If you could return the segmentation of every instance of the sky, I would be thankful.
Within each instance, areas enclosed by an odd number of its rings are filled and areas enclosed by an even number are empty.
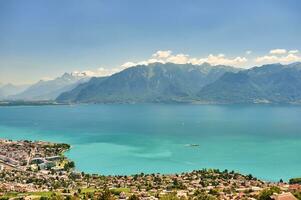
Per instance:
[[[253,66],[276,62],[287,63],[301,61],[301,0],[161,0],[91,0],[87,1],[79,0],[29,0],[25,1],[13,0],[0,0],[0,83],[6,83],[25,84],[59,76],[65,72],[84,71],[89,74],[99,76],[113,73],[136,64],[147,64],[153,62],[167,62],[200,64],[205,61],[214,64],[224,64],[246,68]]]

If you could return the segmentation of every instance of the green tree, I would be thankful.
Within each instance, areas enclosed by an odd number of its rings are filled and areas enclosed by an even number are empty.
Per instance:
[[[214,195],[215,195],[215,196],[219,194],[218,190],[214,189],[210,189],[209,192],[209,194]]]
[[[130,196],[128,200],[139,200],[139,198],[134,194]]]
[[[301,178],[293,178],[289,180],[289,183],[292,184],[301,184]]]
[[[75,163],[72,161],[69,162],[64,165],[64,169],[65,171],[69,171],[71,169],[75,168]]]
[[[258,200],[272,200],[271,196],[275,193],[278,193],[279,194],[281,190],[279,190],[281,189],[275,186],[271,187],[272,188],[262,190],[259,195]]]
[[[98,200],[115,200],[115,198],[112,194],[108,188],[105,188],[103,192],[102,192],[98,198]]]

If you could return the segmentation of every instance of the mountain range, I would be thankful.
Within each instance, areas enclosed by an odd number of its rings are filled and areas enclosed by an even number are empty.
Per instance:
[[[198,97],[204,101],[214,103],[301,103],[301,63],[294,63],[289,65],[273,64],[265,65],[260,67],[256,67],[246,70],[240,71],[237,73],[226,73],[216,81],[203,87],[198,94]]]
[[[85,74],[77,73],[66,73],[59,77],[48,81],[42,80],[32,85],[17,86],[10,84],[0,84],[0,99],[22,101],[55,101],[58,103],[191,103],[214,104],[226,104],[275,103],[279,104],[283,103],[296,104],[301,104],[301,62],[286,65],[278,64],[270,64],[248,69],[243,69],[221,65],[213,66],[207,63],[200,65],[185,64],[161,63],[154,63],[146,65],[139,65],[131,67],[107,77],[90,77]]]
[[[32,85],[22,92],[15,95],[10,96],[9,99],[16,100],[35,101],[50,100],[54,100],[62,93],[71,90],[81,83],[83,83],[89,80],[91,78],[83,74],[64,73],[61,77],[58,77],[52,80],[41,80],[38,82]]]
[[[168,64],[155,63],[147,65],[140,65],[126,69],[109,77],[93,78],[88,82],[81,84],[73,89],[58,96],[57,101],[67,103],[118,103],[169,102],[196,103],[217,104],[248,103],[301,103],[301,63],[295,63],[287,65],[277,64],[271,64],[249,69],[240,69],[224,65],[212,66],[207,63],[200,65],[166,63]]]
[[[57,99],[57,101],[62,102],[87,103],[127,103],[150,102],[183,102],[190,101],[199,91],[203,87],[215,81],[226,72],[236,72],[240,69],[232,67],[219,65],[220,66],[212,66],[207,63],[201,65],[183,64],[175,64],[169,63],[165,64],[159,63],[155,63],[147,65],[140,65],[126,69],[109,77],[95,78],[84,84],[82,84],[72,90],[62,94]]]
[[[12,95],[14,95],[24,91],[25,89],[29,87],[29,85],[14,85],[10,83],[6,84],[0,84],[0,99],[5,99]]]

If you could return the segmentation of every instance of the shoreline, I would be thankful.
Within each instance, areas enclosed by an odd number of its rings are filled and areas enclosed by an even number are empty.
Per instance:
[[[131,173],[110,173],[102,174],[99,169],[99,171],[94,171],[90,172],[83,170],[78,169],[77,167],[77,163],[73,160],[67,155],[65,153],[71,152],[74,147],[75,146],[70,145],[70,144],[58,142],[57,140],[52,141],[38,140],[28,140],[31,142],[42,142],[56,144],[65,144],[70,146],[69,149],[64,150],[64,152],[62,152],[63,155],[66,159],[75,163],[75,166],[74,171],[78,173],[95,174],[99,175],[100,176],[133,176],[139,174],[145,174],[147,175],[152,174],[171,175],[183,173],[189,173],[196,170],[205,169],[216,169],[224,171],[222,170],[234,171],[243,175],[247,175],[251,173],[247,172],[241,172],[240,170],[232,168],[228,168],[210,167],[206,167],[189,169],[181,170],[177,170],[169,172],[152,171],[152,172],[139,171]],[[293,179],[297,177],[295,176],[291,176],[287,178],[281,178],[281,177],[276,180],[277,179],[270,179],[262,178],[253,173],[251,174],[258,179],[268,183],[278,183],[280,179],[288,183],[290,179]],[[25,139],[8,139],[6,140],[19,141],[28,141]],[[186,147],[187,144],[183,145]],[[0,161],[0,166],[1,164],[1,159]],[[4,138],[0,138],[0,140],[2,139]]]
[[[60,102],[52,100],[39,101],[7,100],[0,100],[0,107],[4,107],[25,106],[60,106],[64,105],[68,106],[87,105],[214,105],[218,106],[237,105],[243,106],[243,105],[247,106],[258,105],[284,106],[301,106],[301,102],[215,102],[193,101],[169,101],[155,102],[157,101],[151,102],[138,102],[140,101],[134,102],[80,102]]]
[[[75,171],[75,163],[63,154],[72,149],[70,144],[22,140],[18,141],[6,140],[0,140],[0,154],[6,154],[10,158],[11,152],[15,157],[6,162],[13,162],[17,167],[14,169],[1,169],[0,174],[0,180],[2,176],[0,183],[0,191],[4,191],[3,195],[9,196],[15,193],[23,195],[41,194],[42,190],[44,195],[56,194],[63,195],[98,195],[107,190],[117,198],[129,197],[129,195],[135,195],[141,197],[150,197],[157,199],[172,194],[178,197],[191,197],[199,194],[200,188],[203,195],[213,198],[221,199],[246,197],[250,198],[258,197],[264,190],[268,191],[277,188],[278,193],[290,192],[290,184],[283,182],[268,182],[255,178],[251,174],[246,175],[233,171],[214,169],[202,169],[186,172],[166,174],[154,173],[147,174],[143,173],[130,175],[105,175]],[[42,185],[33,183],[33,179],[39,182],[45,182]],[[18,182],[15,178],[9,178],[19,176]],[[58,180],[64,180],[61,184]],[[24,164],[25,159],[28,163]],[[294,180],[298,182],[299,178]],[[80,191],[88,191],[83,193]]]

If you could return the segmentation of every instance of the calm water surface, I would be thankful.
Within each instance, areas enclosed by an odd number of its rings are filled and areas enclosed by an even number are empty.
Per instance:
[[[77,169],[81,171],[108,174],[131,174],[143,172],[148,173],[160,172],[167,173],[190,171],[194,169],[213,168],[236,170],[242,173],[251,173],[256,176],[268,180],[276,181],[281,178],[286,180],[292,177],[301,176],[301,107],[295,106],[274,106],[254,105],[250,106],[180,105],[79,105],[75,106],[44,106],[22,107],[0,107],[0,138],[17,139],[46,140],[57,142],[64,142],[72,144],[72,150],[66,154],[76,162]],[[186,144],[198,144],[198,147],[190,147]]]

